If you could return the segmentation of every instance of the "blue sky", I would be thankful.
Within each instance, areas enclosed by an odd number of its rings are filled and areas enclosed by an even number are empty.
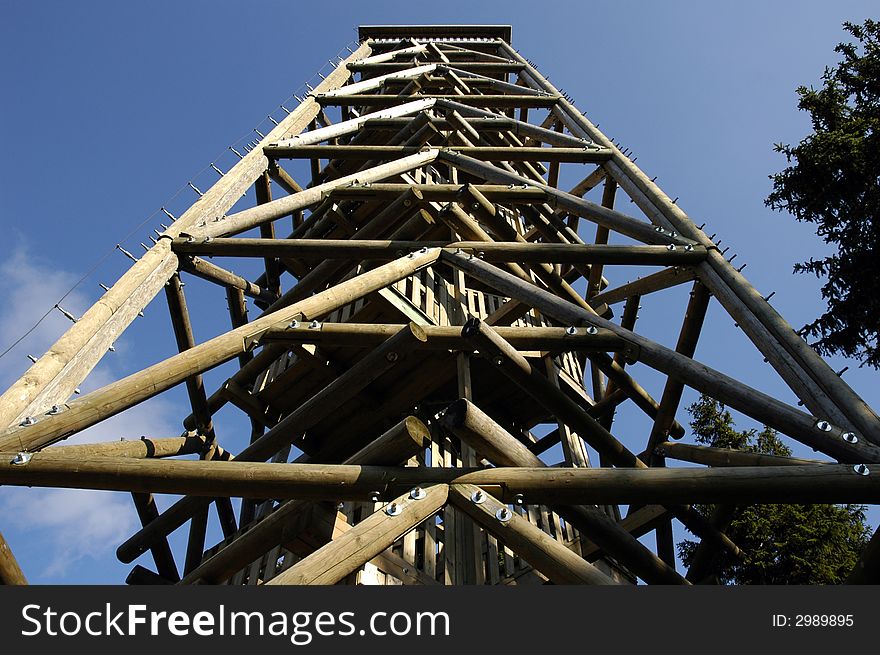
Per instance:
[[[771,144],[798,141],[809,129],[806,117],[796,111],[795,87],[817,82],[824,67],[837,59],[832,47],[845,36],[839,24],[877,14],[875,2],[705,2],[444,2],[433,8],[406,2],[336,2],[308,6],[292,2],[159,2],[141,4],[105,2],[0,2],[0,180],[0,220],[5,238],[0,243],[0,351],[14,341],[102,257],[109,256],[61,305],[78,315],[102,294],[97,282],[112,284],[130,263],[112,248],[119,242],[136,255],[151,229],[166,219],[156,212],[163,204],[177,216],[196,198],[185,182],[204,188],[213,181],[212,160],[225,171],[232,156],[226,147],[249,135],[355,38],[358,23],[510,23],[515,44],[607,134],[633,150],[639,166],[689,213],[749,265],[744,272],[760,292],[777,291],[772,303],[797,328],[822,311],[817,280],[791,274],[794,262],[827,252],[810,228],[762,206],[770,187],[767,176],[785,165]],[[34,492],[0,489],[0,526],[33,582],[121,582],[129,568],[115,563],[114,545],[130,533],[136,519],[125,496],[99,493]],[[158,298],[83,386],[87,391],[170,354],[175,350],[163,298]],[[697,354],[707,363],[789,401],[792,397],[715,304]],[[94,428],[83,440],[177,434],[186,396],[177,393]],[[0,388],[10,383],[68,326],[56,311],[27,339],[0,360]],[[187,286],[199,341],[224,329],[209,319],[226,311],[222,293],[198,295],[196,282]],[[680,325],[681,307],[664,308],[660,298],[644,305],[650,335],[667,341]],[[876,372],[836,358],[833,368],[851,367],[844,377],[874,408],[880,406]],[[643,423],[620,423],[643,443]],[[658,396],[661,382],[646,375],[647,385]],[[636,213],[626,200],[618,208]]]

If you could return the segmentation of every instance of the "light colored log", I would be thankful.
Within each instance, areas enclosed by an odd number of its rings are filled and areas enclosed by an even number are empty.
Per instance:
[[[5,585],[28,585],[27,580],[3,535],[0,532],[0,584]]]
[[[503,338],[522,351],[596,351],[605,352],[625,349],[627,345],[623,340],[603,329],[592,335],[584,328],[538,327],[509,327],[503,326],[494,328]],[[296,327],[273,328],[262,334],[261,343],[315,343],[330,346],[375,347],[400,329],[400,324],[338,323],[323,323],[314,328],[300,322]],[[425,348],[435,350],[456,350],[468,347],[458,326],[442,326],[427,325],[421,326],[426,336]]]
[[[449,501],[502,541],[510,548],[555,584],[577,584],[610,585],[616,584],[610,577],[538,528],[474,485],[451,485],[449,489]],[[504,521],[499,518],[499,512],[503,512]]]
[[[138,439],[86,444],[55,446],[46,449],[42,451],[45,456],[54,456],[73,459],[86,459],[92,457],[123,457],[143,459],[148,458],[161,458],[195,454],[199,454],[205,450],[209,441],[203,436],[182,436],[173,438],[154,438],[142,437]]]
[[[505,108],[526,106],[536,108],[551,108],[557,101],[558,97],[527,94],[520,95],[496,94],[472,95],[439,94],[431,96],[435,98],[454,100],[458,103],[486,107],[494,107]],[[323,96],[317,98],[318,102],[325,106],[341,106],[388,107],[400,103],[400,95],[353,94],[349,95]]]
[[[197,238],[229,236],[241,233],[258,226],[263,223],[277,219],[316,204],[322,200],[324,194],[336,188],[343,187],[356,182],[362,183],[379,181],[429,164],[438,158],[438,150],[428,150],[354,173],[306,189],[301,192],[277,199],[257,207],[249,208],[228,216],[222,220],[210,223],[200,229],[191,231]]]
[[[521,147],[465,146],[443,145],[442,150],[462,154],[482,161],[536,161],[590,163],[602,163],[608,159],[610,153],[603,149],[556,147]],[[423,146],[388,145],[273,145],[263,148],[268,156],[286,159],[301,159],[390,160],[413,155],[425,151]]]
[[[376,512],[362,521],[345,533],[269,581],[270,585],[303,584],[321,585],[334,584],[389,547],[398,539],[433,515],[446,503],[449,489],[447,485],[441,484],[423,488],[423,496],[411,497],[415,494],[405,494],[388,503],[385,510]],[[395,507],[397,511],[391,512],[390,507]]]

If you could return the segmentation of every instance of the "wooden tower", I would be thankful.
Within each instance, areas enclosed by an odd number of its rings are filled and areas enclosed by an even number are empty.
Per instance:
[[[717,549],[739,550],[725,534],[725,511],[708,521],[693,509],[693,503],[880,502],[880,419],[798,335],[673,201],[511,46],[509,26],[361,26],[359,47],[166,230],[149,250],[0,399],[0,484],[130,491],[144,527],[117,548],[120,561],[134,564],[129,583],[376,584],[674,583],[703,582],[705,565]],[[821,459],[776,458],[683,443],[681,399],[685,386],[706,394],[816,451]],[[142,309],[162,292],[180,353],[96,391],[72,398],[74,390]],[[801,401],[799,409],[693,359],[708,307],[717,301]],[[180,434],[92,445],[57,445],[67,437],[177,385],[185,385],[191,407]],[[227,333],[197,342],[182,287],[190,275],[209,281],[228,301]],[[673,520],[702,539],[697,561],[689,572],[675,566]],[[671,298],[663,315],[638,318],[639,299],[661,293]],[[675,325],[676,340],[666,346],[640,332],[654,320]],[[851,580],[877,579],[876,536]],[[23,580],[9,549],[0,540],[0,574],[7,583]],[[250,423],[250,435],[232,434],[221,419],[233,408]],[[661,381],[653,396],[636,378],[636,362]],[[252,258],[261,273],[249,276],[232,273],[234,258]],[[173,552],[167,536],[182,526],[189,532],[185,552]],[[615,434],[626,415],[636,415],[648,429]],[[581,170],[574,188],[559,188],[562,166]],[[222,365],[226,381],[212,389],[201,374]],[[205,540],[213,511],[219,520],[218,539]],[[256,203],[242,209],[239,199],[253,187]],[[172,503],[152,494],[183,494]],[[633,202],[614,208],[623,194]]]

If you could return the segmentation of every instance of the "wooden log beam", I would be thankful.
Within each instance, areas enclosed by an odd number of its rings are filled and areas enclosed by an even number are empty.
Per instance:
[[[183,579],[181,584],[206,583],[218,583],[225,580],[264,552],[276,545],[291,540],[297,532],[298,517],[308,512],[313,503],[309,501],[293,500],[283,503],[274,511],[233,539],[230,543],[214,553]],[[415,417],[409,416],[359,451],[345,460],[342,464],[359,465],[400,465],[424,449],[429,438],[428,428]]]
[[[86,459],[92,457],[123,457],[143,459],[148,458],[163,458],[202,453],[208,447],[208,439],[203,435],[168,438],[153,438],[143,436],[139,439],[85,444],[53,446],[42,451],[45,456],[53,456],[74,459]]]
[[[279,323],[283,324],[295,318],[319,317],[395,282],[434,262],[440,254],[436,249],[425,253],[399,259],[338,284],[334,288],[317,294],[196,346],[186,351],[95,391],[67,404],[63,412],[46,416],[33,425],[12,429],[0,434],[0,450],[32,450],[42,448],[122,411],[179,383],[195,373],[201,373],[235,357],[249,348],[248,340],[258,337],[261,332]]]
[[[361,391],[371,382],[402,360],[425,340],[424,333],[413,323],[401,328],[398,333],[364,357],[333,382],[326,386],[269,430],[241,451],[236,458],[236,463],[266,460],[283,447],[294,442],[304,448],[302,436],[308,429],[333,412],[343,403]],[[134,535],[119,547],[116,554],[120,560],[129,562],[139,555],[155,540],[165,536],[184,523],[190,516],[204,505],[203,499],[191,497],[179,500],[155,521]],[[259,494],[256,498],[273,498],[273,494]],[[232,496],[255,497],[246,492]]]
[[[706,288],[701,283],[696,283],[692,290],[676,346],[676,352],[686,357],[693,358],[695,353],[698,340],[711,297]],[[672,427],[676,424],[675,417],[684,389],[684,383],[669,376],[666,382],[660,404],[648,442],[648,450],[652,449],[655,444],[670,436],[677,439],[683,437],[683,432],[673,431]],[[652,461],[652,465],[657,463]]]
[[[379,554],[404,535],[433,515],[446,503],[449,490],[447,485],[439,484],[425,487],[418,493],[407,493],[390,502],[385,509],[376,512],[359,523],[350,530],[294,565],[269,581],[270,585],[334,584]]]
[[[648,245],[638,246],[518,242],[468,241],[408,241],[365,239],[276,239],[250,238],[220,238],[207,241],[181,238],[174,241],[172,246],[175,252],[188,255],[208,255],[222,257],[284,257],[311,260],[337,259],[354,260],[372,259],[389,260],[398,258],[401,253],[416,252],[423,248],[442,248],[448,250],[460,250],[475,254],[482,253],[479,258],[492,262],[572,263],[614,265],[658,265],[662,266],[695,265],[706,258],[706,250],[699,245],[689,250],[682,248],[670,250],[665,246]],[[261,297],[252,292],[251,297]]]
[[[241,290],[245,295],[270,304],[278,298],[270,291],[234,273],[198,257],[185,257],[180,260],[180,269],[200,278],[228,288]]]
[[[555,584],[575,584],[612,585],[618,584],[607,575],[533,524],[510,510],[491,495],[472,485],[450,485],[449,490],[449,501],[483,527]]]
[[[514,503],[519,495],[526,504],[566,505],[724,503],[729,504],[880,503],[880,465],[823,464],[819,465],[698,468],[607,468],[503,467],[486,469],[364,466],[162,459],[100,458],[79,462],[34,453],[27,464],[14,464],[17,453],[0,452],[0,483],[17,486],[51,487],[187,494],[200,497],[233,496],[260,498],[367,501],[375,491],[388,500],[413,487],[434,484],[475,484],[507,503]]]
[[[455,68],[478,73],[504,73],[517,72],[522,69],[522,65],[516,62],[462,61],[455,62]],[[364,63],[357,60],[348,64],[349,71],[363,73],[387,73],[402,70],[411,65],[406,62],[372,62]]]
[[[585,328],[535,327],[511,327],[501,326],[495,328],[500,335],[520,351],[545,351],[549,352],[570,351],[590,351],[607,352],[627,349],[626,341],[604,329],[592,334]],[[316,328],[307,323],[297,323],[296,327],[289,326],[267,330],[261,337],[260,343],[314,343],[330,346],[375,347],[400,330],[400,324],[336,323],[320,323]],[[423,348],[435,350],[455,350],[470,349],[458,326],[442,326],[426,325],[421,327],[427,337]]]
[[[162,539],[153,544],[150,550],[160,578],[167,584],[179,581],[180,575],[171,549],[167,539]],[[132,492],[132,499],[141,524],[146,525],[155,519],[159,514],[154,497],[151,493]]]
[[[478,160],[489,161],[538,161],[584,163],[602,163],[608,159],[610,153],[604,149],[559,147],[518,147],[462,146],[444,145],[442,150],[463,154]],[[416,154],[424,151],[424,146],[386,145],[312,145],[294,146],[272,145],[264,149],[268,156],[281,159],[321,159],[370,160],[385,161]]]
[[[367,169],[363,169],[351,174],[305,189],[301,192],[277,199],[270,202],[235,213],[211,222],[197,230],[188,230],[198,238],[230,236],[244,232],[265,223],[294,213],[318,204],[329,191],[357,182],[362,184],[376,182],[428,165],[438,158],[438,150],[428,150]]]
[[[655,449],[660,456],[710,466],[722,467],[745,466],[788,466],[811,465],[823,465],[828,463],[820,460],[792,457],[776,456],[758,453],[746,452],[723,448],[719,448],[674,442],[663,442],[656,445]]]
[[[640,278],[634,281],[606,290],[591,297],[589,301],[594,308],[598,308],[601,304],[612,305],[626,301],[629,297],[645,295],[676,286],[696,279],[696,274],[693,269],[684,267],[674,266]]]
[[[521,95],[504,94],[466,95],[444,94],[436,94],[433,98],[453,100],[458,103],[480,107],[511,108],[523,107],[540,108],[552,108],[557,101],[558,97],[527,94]],[[318,96],[316,100],[323,106],[391,107],[400,103],[400,97],[396,95],[355,94],[351,95]]]
[[[9,546],[1,532],[0,534],[0,585],[28,585],[27,580]]]
[[[546,195],[543,190],[535,188],[512,187],[504,184],[476,184],[472,185],[446,184],[416,184],[380,183],[366,185],[358,184],[336,188],[327,192],[327,196],[335,199],[344,200],[376,201],[396,198],[405,191],[412,189],[422,194],[426,202],[455,201],[459,194],[468,186],[476,189],[491,201],[508,204],[531,203],[535,202],[542,203],[546,201]]]
[[[611,330],[638,346],[638,360],[681,381],[686,384],[805,444],[841,461],[856,463],[880,461],[880,448],[857,439],[854,444],[845,430],[802,412],[740,382],[642,336],[624,329],[612,322],[597,316],[504,272],[488,263],[454,254],[443,253],[443,259],[477,279],[507,295],[538,309],[543,313],[565,324],[586,324]]]

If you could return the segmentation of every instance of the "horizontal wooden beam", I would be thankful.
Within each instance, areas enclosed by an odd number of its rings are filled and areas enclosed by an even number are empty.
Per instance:
[[[625,350],[627,346],[625,341],[605,330],[592,334],[586,328],[538,327],[496,327],[496,331],[520,351],[594,351],[605,352]],[[263,333],[260,339],[260,343],[314,343],[329,346],[372,347],[378,345],[401,329],[399,324],[321,323],[314,327],[307,323],[297,323],[296,327],[273,328]],[[473,349],[461,335],[461,328],[456,326],[440,326],[426,325],[421,327],[427,339],[420,348],[447,350],[469,350]]]
[[[641,469],[509,467],[478,469],[299,464],[227,461],[164,460],[98,457],[78,462],[34,453],[27,463],[17,464],[17,453],[0,453],[0,483],[19,486],[52,487],[185,494],[204,497],[293,498],[320,500],[368,500],[375,491],[388,500],[413,487],[434,484],[472,484],[482,487],[505,502],[514,502],[519,495],[526,504],[580,504],[790,503],[880,503],[880,465],[823,464],[819,465],[710,468],[651,468]]]
[[[559,147],[534,147],[450,146],[444,145],[442,150],[460,153],[478,160],[497,161],[537,161],[581,163],[601,163],[607,160],[610,154],[606,149],[583,147],[579,148]],[[264,148],[266,155],[273,158],[302,159],[388,160],[420,153],[427,149],[422,146],[386,145],[313,145],[293,146],[271,145]]]
[[[335,259],[358,260],[389,260],[427,248],[440,248],[453,251],[460,250],[491,262],[516,262],[602,264],[607,265],[693,265],[705,259],[707,250],[701,246],[685,247],[650,245],[608,245],[478,241],[398,241],[394,240],[223,238],[213,239],[177,238],[172,245],[175,252],[191,255],[208,255],[222,257],[278,257],[314,260]]]
[[[522,69],[522,65],[516,62],[496,62],[462,61],[454,63],[456,68],[472,72],[488,74],[517,72]],[[356,61],[348,64],[348,69],[353,72],[382,74],[404,70],[412,65],[408,62],[368,62],[364,63]]]
[[[558,96],[546,96],[526,94],[520,95],[503,94],[499,95],[463,95],[440,94],[431,96],[432,98],[449,99],[462,104],[483,107],[514,108],[522,107],[539,108],[552,108],[558,100]],[[328,96],[320,95],[316,97],[317,102],[324,106],[330,105],[343,106],[371,106],[390,107],[401,103],[401,97],[397,95],[353,94]]]
[[[760,453],[746,452],[723,448],[719,448],[672,442],[664,442],[657,445],[654,450],[657,455],[678,460],[719,467],[752,466],[778,466],[822,465],[829,464],[820,460],[791,457],[777,456]]]
[[[414,184],[390,183],[374,183],[370,184],[353,184],[349,186],[338,187],[328,191],[327,195],[335,199],[368,201],[394,199],[406,191],[412,189],[420,193],[426,202],[456,201],[468,185],[450,184]],[[546,203],[547,194],[542,190],[534,187],[512,186],[504,184],[477,184],[472,186],[493,202],[506,203]]]

